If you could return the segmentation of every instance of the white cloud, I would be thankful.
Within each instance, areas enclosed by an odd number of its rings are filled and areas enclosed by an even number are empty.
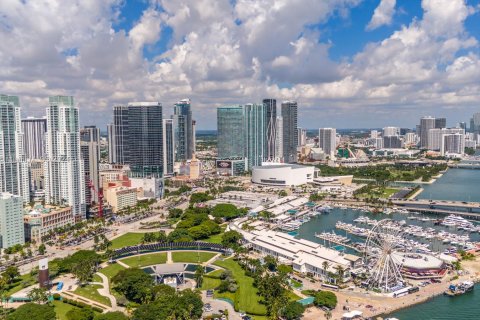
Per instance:
[[[389,112],[393,109],[409,121],[415,121],[411,106],[418,106],[415,111],[436,107],[475,106],[480,100],[480,65],[478,53],[478,41],[465,30],[464,21],[475,12],[461,0],[422,0],[423,18],[414,20],[381,41],[368,44],[347,62],[333,62],[329,56],[329,50],[335,43],[317,41],[324,30],[308,26],[325,23],[333,16],[348,16],[349,9],[359,4],[360,0],[335,0],[329,1],[307,0],[278,1],[230,0],[159,0],[144,11],[130,30],[113,31],[113,25],[118,19],[122,1],[70,0],[16,1],[0,1],[0,43],[0,93],[19,94],[26,114],[42,115],[49,94],[70,94],[75,96],[81,108],[82,122],[103,125],[111,120],[111,105],[135,100],[160,100],[167,116],[175,100],[187,97],[192,99],[195,115],[201,128],[215,128],[215,107],[226,104],[254,102],[270,96],[279,99],[298,99],[308,126],[315,126],[320,111],[340,122],[343,116],[366,122],[390,120]],[[168,27],[174,31],[167,50],[150,62],[143,57],[143,49],[161,40],[162,29]],[[395,2],[389,1],[390,7],[394,12]],[[374,15],[387,1],[382,1]],[[391,20],[376,20],[384,24]]]
[[[366,27],[366,30],[373,30],[381,26],[386,25],[391,25],[393,16],[395,14],[395,10],[396,0],[381,0],[380,4],[377,7],[374,11],[374,13],[370,21]]]

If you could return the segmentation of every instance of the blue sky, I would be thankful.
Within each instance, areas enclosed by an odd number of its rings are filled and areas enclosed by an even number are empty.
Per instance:
[[[74,95],[81,110],[81,123],[104,126],[111,121],[111,109],[113,105],[136,100],[156,100],[162,102],[166,117],[170,114],[174,101],[190,97],[199,129],[214,129],[216,106],[257,102],[266,97],[275,97],[278,101],[296,99],[300,108],[300,125],[309,129],[323,126],[348,127],[380,127],[390,125],[413,127],[422,115],[446,116],[451,127],[460,121],[468,121],[472,113],[480,111],[480,0],[298,0],[294,1],[210,0],[64,0],[38,7],[33,0],[10,0],[0,2],[0,41],[5,44],[0,50],[0,92],[20,96],[24,115],[42,115],[49,95],[58,94]]]

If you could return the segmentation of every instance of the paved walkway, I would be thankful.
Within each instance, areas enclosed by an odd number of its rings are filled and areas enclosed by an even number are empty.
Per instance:
[[[168,264],[172,264],[173,262],[172,256],[172,252],[171,251],[167,251],[167,259],[166,263]]]
[[[117,304],[116,298],[110,293],[109,279],[103,274],[98,272],[96,274],[102,278],[102,285],[103,287],[96,290],[101,294],[101,295],[107,297],[110,301],[111,305],[111,309],[114,311],[123,311],[123,308],[119,307]]]
[[[202,291],[202,300],[204,303],[208,303],[212,306],[212,311],[210,312],[204,312],[203,316],[206,316],[214,314],[219,314],[219,310],[228,310],[228,319],[231,320],[242,320],[239,313],[236,312],[231,304],[225,301],[217,299],[209,298],[206,297],[206,293]]]
[[[116,260],[116,264],[117,263],[122,266],[126,268],[130,268],[130,266],[120,260]]]

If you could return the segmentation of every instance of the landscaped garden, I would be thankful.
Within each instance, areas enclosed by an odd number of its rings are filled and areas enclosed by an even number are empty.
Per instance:
[[[182,262],[191,263],[206,262],[214,257],[218,253],[202,252],[189,251],[183,252],[184,251],[180,251],[178,252],[172,252],[172,258],[173,262]]]
[[[101,295],[97,290],[98,289],[102,288],[102,285],[92,284],[87,284],[89,285],[79,286],[74,292],[75,294],[100,303],[107,306],[111,306],[110,300],[106,297]]]
[[[143,267],[158,264],[162,264],[166,263],[167,259],[167,255],[166,251],[161,253],[156,253],[146,254],[129,257],[130,258],[121,259],[121,261],[131,267]]]

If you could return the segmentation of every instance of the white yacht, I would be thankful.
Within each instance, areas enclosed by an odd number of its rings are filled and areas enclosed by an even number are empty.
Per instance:
[[[449,215],[443,220],[442,225],[447,226],[458,226],[472,228],[474,227],[473,223],[459,216],[453,215]]]

